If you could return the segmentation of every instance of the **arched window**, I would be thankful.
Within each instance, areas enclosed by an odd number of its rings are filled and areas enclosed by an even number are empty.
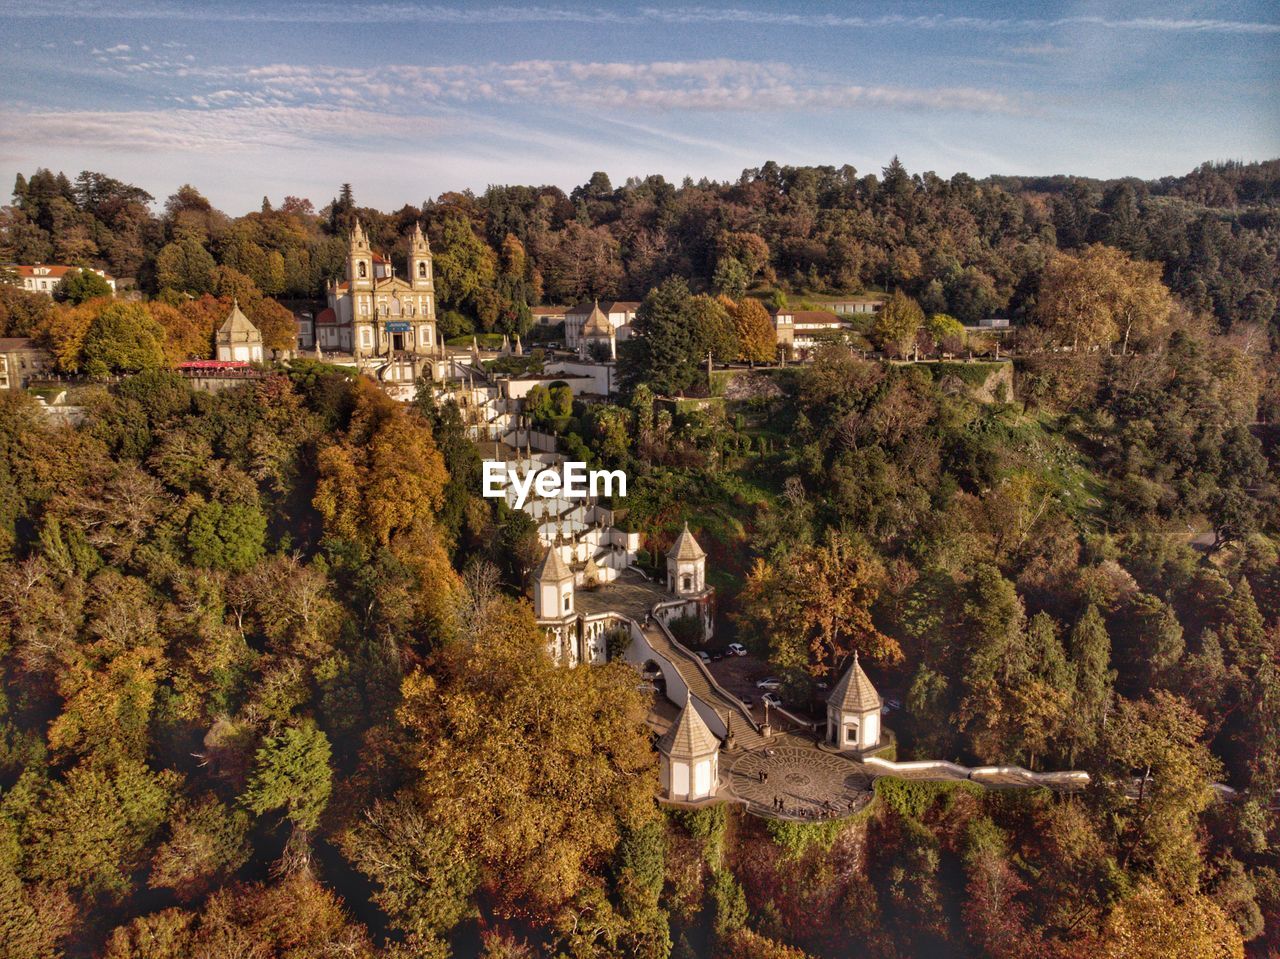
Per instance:
[[[422,278],[426,278],[427,274],[426,269],[426,261],[419,261],[418,266],[418,276]]]
[[[360,261],[358,265],[358,274],[360,278],[367,278],[367,267],[365,261]]]

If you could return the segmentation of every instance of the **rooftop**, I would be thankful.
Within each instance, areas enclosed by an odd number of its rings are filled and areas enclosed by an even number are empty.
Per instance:
[[[848,712],[857,712],[878,711],[881,706],[881,699],[859,662],[858,656],[855,651],[853,662],[832,690],[828,698],[828,703]]]

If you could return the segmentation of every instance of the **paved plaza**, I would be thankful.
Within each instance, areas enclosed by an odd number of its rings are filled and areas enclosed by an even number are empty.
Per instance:
[[[855,761],[817,749],[810,740],[780,735],[767,747],[737,754],[729,763],[726,784],[730,793],[745,803],[749,811],[759,816],[804,820],[842,818],[863,809],[871,800],[871,779]]]

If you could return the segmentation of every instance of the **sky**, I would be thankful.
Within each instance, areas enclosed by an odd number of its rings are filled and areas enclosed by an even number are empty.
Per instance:
[[[1280,4],[1259,1],[1194,3],[818,2],[739,0],[671,4],[370,0],[256,3],[245,0],[0,0],[0,187],[41,166],[74,175],[88,168],[137,184],[161,199],[188,181],[232,215],[293,194],[323,206],[349,181],[359,204],[391,210],[454,190],[515,183],[574,187],[602,169],[619,185],[630,175],[730,179],[762,163],[850,165],[876,173],[896,154],[912,172],[1160,177],[1187,172],[1205,160],[1280,157]]]

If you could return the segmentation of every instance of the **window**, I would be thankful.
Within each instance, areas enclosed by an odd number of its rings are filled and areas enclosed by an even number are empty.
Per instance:
[[[358,265],[358,276],[361,278],[367,278],[367,266],[364,261],[360,261]]]
[[[419,261],[418,266],[418,276],[421,278],[426,278],[427,274],[426,269],[426,265],[425,261]]]
[[[571,610],[571,606],[572,598],[570,594],[565,594],[563,598],[563,607],[565,612],[569,612]]]
[[[689,574],[684,574],[682,578],[682,589],[685,591],[689,591],[693,589],[693,577]]]
[[[845,741],[848,743],[857,743],[858,739],[858,729],[857,724],[850,724],[845,727]]]

